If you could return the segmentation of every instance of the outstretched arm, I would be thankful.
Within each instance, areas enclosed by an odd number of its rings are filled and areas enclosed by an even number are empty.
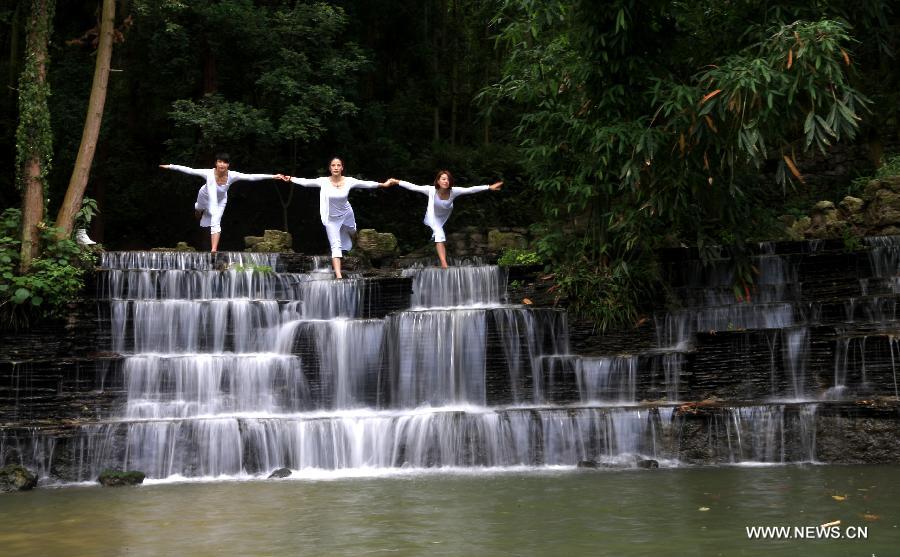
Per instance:
[[[161,164],[160,168],[175,170],[184,173],[197,176],[206,177],[208,170],[206,169],[195,169],[188,167],[180,165],[170,164]]]
[[[418,185],[405,181],[398,181],[398,185],[406,189],[417,192],[422,193],[427,195],[431,191],[435,189],[433,186],[427,185]]]
[[[234,177],[234,181],[259,181],[267,179],[283,179],[283,175],[279,174],[247,174],[239,172],[232,171],[230,172]]]
[[[286,176],[287,180],[298,185],[306,187],[319,187],[322,185],[315,179],[309,179],[293,177]]]
[[[489,190],[494,191],[498,190],[502,187],[503,183],[501,180],[490,185],[484,185],[468,187],[453,187],[452,190],[454,197],[476,193]]]
[[[375,188],[388,187],[392,184],[390,179],[382,183],[374,181],[366,181],[348,177],[344,177],[344,182],[348,189],[354,188],[375,189]]]

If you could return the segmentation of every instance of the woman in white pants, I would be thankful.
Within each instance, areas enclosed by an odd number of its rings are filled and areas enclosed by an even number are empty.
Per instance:
[[[453,202],[457,197],[489,190],[496,191],[502,187],[503,182],[499,181],[489,185],[474,186],[466,188],[453,186],[453,175],[447,170],[440,170],[437,175],[432,185],[417,185],[404,181],[396,181],[401,187],[427,195],[428,199],[424,223],[432,229],[437,254],[442,268],[448,268],[445,246],[446,238],[443,228],[453,211]]]
[[[159,167],[169,169],[205,178],[206,182],[199,190],[194,208],[201,216],[200,227],[210,227],[211,241],[211,252],[217,252],[218,245],[221,232],[221,220],[227,201],[227,192],[232,183],[242,180],[249,181],[257,181],[267,179],[284,179],[283,174],[246,174],[229,170],[230,163],[228,154],[222,153],[216,155],[215,169],[195,169],[180,165],[164,164]]]
[[[349,251],[352,247],[352,235],[356,234],[356,225],[354,212],[348,200],[349,191],[354,188],[369,188],[388,187],[397,183],[396,179],[381,183],[373,181],[365,181],[343,176],[343,164],[340,158],[335,157],[330,162],[330,176],[311,179],[288,177],[282,178],[305,187],[317,187],[320,191],[320,218],[325,228],[330,246],[333,268],[337,279],[342,278],[341,265],[342,251]]]

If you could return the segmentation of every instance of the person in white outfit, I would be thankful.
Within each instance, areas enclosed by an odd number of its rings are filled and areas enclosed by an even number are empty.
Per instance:
[[[200,227],[210,227],[211,241],[211,252],[217,252],[221,231],[221,220],[227,201],[227,193],[229,188],[234,182],[242,180],[249,181],[258,181],[268,179],[284,179],[283,174],[246,174],[229,170],[230,162],[229,156],[224,153],[216,154],[215,169],[195,169],[181,165],[167,164],[160,165],[161,168],[174,170],[204,178],[206,182],[199,190],[194,207],[200,217]]]
[[[320,191],[319,212],[330,246],[333,268],[337,279],[342,278],[341,265],[342,251],[349,251],[352,247],[352,236],[357,232],[354,212],[348,200],[349,191],[354,188],[372,188],[387,187],[397,184],[396,180],[389,180],[385,182],[365,181],[343,176],[343,164],[340,158],[335,157],[330,162],[330,176],[311,179],[288,177],[282,178],[305,187],[317,187]]]
[[[442,268],[448,268],[446,257],[446,236],[443,228],[452,213],[454,200],[458,197],[489,190],[496,191],[502,187],[503,182],[499,181],[492,184],[468,187],[455,187],[452,174],[447,170],[440,170],[437,175],[432,185],[416,185],[409,182],[394,179],[401,187],[427,195],[428,199],[424,223],[432,229],[437,254]]]

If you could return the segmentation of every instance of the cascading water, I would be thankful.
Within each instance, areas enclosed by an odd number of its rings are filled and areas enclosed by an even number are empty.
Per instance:
[[[840,265],[843,260],[814,242],[790,255],[778,255],[774,244],[762,245],[750,262],[760,271],[750,300],[735,299],[729,265],[676,261],[683,268],[672,293],[682,303],[672,313],[656,315],[656,347],[648,327],[641,347],[622,345],[572,354],[565,310],[509,304],[503,270],[480,262],[443,269],[418,266],[402,271],[400,301],[378,314],[385,279],[355,278],[333,281],[326,257],[315,261],[309,273],[280,272],[278,256],[257,254],[106,253],[99,275],[101,322],[109,323],[109,346],[97,346],[104,354],[119,353],[108,374],[121,394],[121,406],[79,422],[63,435],[35,432],[31,444],[20,441],[27,434],[0,432],[0,458],[11,445],[41,473],[71,480],[91,480],[104,468],[140,469],[154,479],[259,476],[285,466],[297,475],[378,473],[400,467],[495,467],[574,466],[584,461],[631,465],[639,458],[664,462],[815,462],[817,418],[828,419],[852,397],[897,392],[896,276],[898,247],[893,240],[871,241],[868,277],[842,297],[834,278],[803,280],[803,256],[830,257]],[[573,328],[572,346],[583,347],[584,334]],[[724,356],[729,366],[715,365]]]
[[[414,467],[573,466],[582,460],[615,460],[635,455],[672,460],[660,439],[672,422],[672,408],[635,408],[634,369],[602,380],[593,361],[578,362],[579,395],[560,397],[552,374],[547,362],[571,359],[564,311],[505,304],[506,274],[496,266],[473,265],[442,269],[421,267],[403,271],[412,281],[410,309],[375,318],[362,316],[367,300],[366,279],[322,280],[324,273],[279,273],[277,257],[246,254],[172,254],[106,253],[100,297],[108,299],[112,349],[121,354],[126,400],[117,419],[83,426],[76,440],[73,480],[92,479],[104,468],[137,469],[154,479],[257,475],[285,466],[296,471]],[[53,469],[54,443],[35,444],[43,469]]]

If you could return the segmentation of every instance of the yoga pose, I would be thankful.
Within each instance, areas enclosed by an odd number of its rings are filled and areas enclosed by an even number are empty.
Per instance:
[[[205,178],[207,183],[198,190],[197,199],[194,206],[200,220],[200,227],[210,227],[211,241],[211,252],[217,252],[218,245],[221,232],[221,220],[227,201],[227,192],[232,183],[242,180],[251,181],[257,181],[267,179],[284,179],[283,174],[246,174],[229,170],[230,163],[228,154],[221,153],[216,155],[215,169],[195,169],[180,165],[166,164],[160,165],[160,168],[170,169]]]
[[[348,194],[352,188],[369,188],[388,187],[396,184],[398,180],[389,180],[383,183],[372,181],[363,181],[350,177],[343,177],[343,164],[340,158],[335,157],[330,162],[330,176],[311,179],[288,177],[283,178],[301,186],[310,187],[318,187],[320,191],[320,217],[326,231],[331,250],[332,264],[336,278],[342,278],[341,267],[342,251],[349,251],[353,245],[351,235],[356,234],[356,225],[354,212],[348,200]]]
[[[424,223],[432,229],[437,254],[442,268],[448,268],[445,245],[446,239],[443,227],[451,215],[453,208],[453,202],[457,197],[489,190],[499,190],[503,184],[502,180],[490,185],[473,186],[466,188],[453,186],[453,175],[447,170],[440,170],[437,175],[432,186],[422,186],[394,179],[388,180],[397,182],[401,187],[427,195],[428,199]]]

